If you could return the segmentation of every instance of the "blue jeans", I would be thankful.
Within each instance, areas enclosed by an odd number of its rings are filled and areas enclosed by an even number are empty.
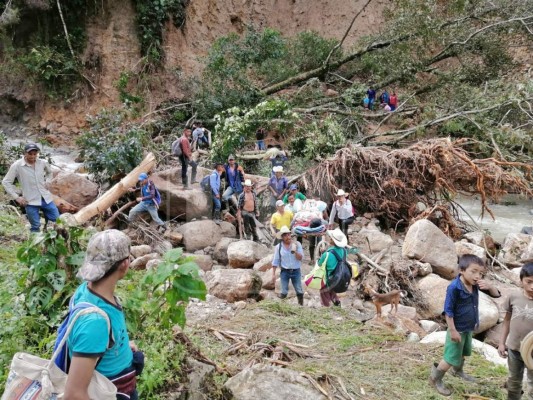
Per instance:
[[[258,150],[266,150],[266,149],[265,145],[264,140],[257,140],[257,146]]]
[[[522,384],[524,373],[524,368],[526,368],[523,360],[519,351],[508,349],[508,358],[509,376],[507,382],[508,400],[518,400],[522,398]],[[527,369],[527,387],[525,395],[525,399],[533,399],[533,370]]]
[[[241,194],[240,193],[236,191],[233,187],[229,186],[230,187],[227,187],[222,196],[222,200],[224,201],[228,201],[233,195],[234,193],[237,197]]]
[[[221,210],[221,202],[220,198],[215,197],[215,195],[212,196],[213,202],[213,210],[216,212]]]
[[[140,213],[144,212],[148,212],[151,216],[154,221],[160,226],[164,226],[165,224],[158,215],[158,210],[152,201],[142,201],[131,209],[128,216],[128,220],[131,221],[135,220]]]
[[[287,295],[288,291],[289,281],[292,281],[293,286],[297,294],[303,294],[301,282],[301,269],[287,269],[281,268],[280,276],[281,284],[281,295]]]
[[[46,221],[50,221],[55,222],[60,215],[56,205],[53,201],[47,204],[42,197],[41,200],[41,206],[29,205],[25,206],[26,214],[31,226],[30,231],[33,232],[40,232],[40,216],[39,211],[42,210]]]

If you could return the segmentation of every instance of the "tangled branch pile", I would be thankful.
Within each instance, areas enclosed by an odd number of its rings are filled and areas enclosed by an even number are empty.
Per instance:
[[[460,193],[480,196],[482,211],[493,215],[487,204],[488,199],[496,200],[506,193],[518,193],[533,197],[532,180],[533,165],[515,162],[504,162],[494,159],[472,159],[464,148],[465,140],[452,141],[448,139],[434,139],[419,142],[407,148],[394,150],[377,147],[359,147],[349,146],[338,151],[332,159],[328,159],[306,173],[302,179],[304,187],[310,192],[329,200],[339,188],[350,193],[350,199],[358,210],[368,210],[392,224],[399,223],[408,225],[417,214],[417,203],[422,202],[430,209],[452,199],[455,194]]]

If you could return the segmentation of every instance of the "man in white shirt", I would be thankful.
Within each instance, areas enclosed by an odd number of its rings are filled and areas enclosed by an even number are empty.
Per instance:
[[[42,210],[46,222],[50,221],[55,222],[59,216],[59,211],[54,203],[52,194],[46,189],[45,184],[52,176],[52,172],[50,164],[46,161],[38,158],[40,148],[34,143],[29,143],[25,145],[23,158],[13,163],[2,181],[2,184],[9,195],[21,206],[25,207],[26,213],[31,226],[30,232],[39,232],[40,228],[40,211]],[[15,180],[18,180],[22,194],[19,194],[19,191],[14,184]]]

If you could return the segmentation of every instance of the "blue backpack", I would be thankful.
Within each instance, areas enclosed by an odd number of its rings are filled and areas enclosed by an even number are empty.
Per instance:
[[[54,347],[53,356],[52,358],[54,362],[63,372],[68,373],[70,362],[69,353],[67,343],[68,336],[75,322],[79,316],[93,313],[97,313],[106,318],[109,332],[108,350],[114,342],[113,335],[109,318],[105,312],[93,304],[86,302],[81,302],[73,306],[73,299],[70,300],[69,307],[69,311],[65,319],[58,329],[58,335]]]
[[[209,193],[211,192],[210,178],[211,174],[203,177],[200,183],[200,186],[204,192]]]

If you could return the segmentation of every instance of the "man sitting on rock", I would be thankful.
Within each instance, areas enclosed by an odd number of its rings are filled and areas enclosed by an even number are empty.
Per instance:
[[[255,191],[253,189],[252,181],[248,179],[244,183],[244,191],[240,195],[238,201],[238,206],[237,217],[240,221],[242,217],[244,226],[245,234],[247,235],[251,234],[254,242],[259,242],[255,220],[255,218],[259,218],[259,210],[257,206],[257,200]]]

